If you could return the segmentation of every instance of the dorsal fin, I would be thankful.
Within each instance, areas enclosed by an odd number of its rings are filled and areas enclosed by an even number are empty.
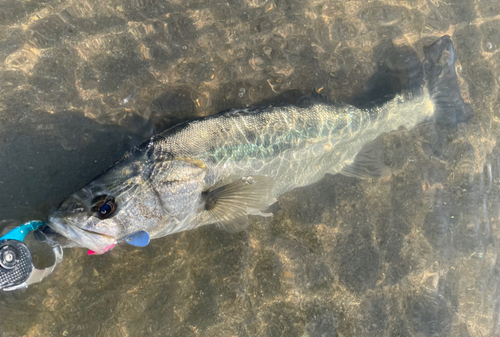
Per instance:
[[[307,107],[313,104],[322,103],[330,105],[338,105],[339,103],[331,99],[327,96],[318,92],[317,90],[313,90],[310,94],[303,96],[297,101],[296,105],[300,107]]]

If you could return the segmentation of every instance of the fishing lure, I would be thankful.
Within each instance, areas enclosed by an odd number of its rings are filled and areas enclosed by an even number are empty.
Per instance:
[[[11,230],[0,238],[0,290],[9,291],[25,288],[32,284],[40,282],[46,277],[53,272],[57,264],[61,263],[63,259],[63,250],[60,245],[47,238],[43,230],[39,230],[46,224],[41,221],[29,221]],[[51,245],[55,258],[53,265],[44,269],[38,269],[33,265],[31,253],[27,246],[23,242],[27,235],[33,231],[35,232],[35,238],[40,241]],[[149,242],[149,236],[147,232],[143,231],[139,231],[127,237],[126,242],[131,245],[139,247],[145,247]],[[89,256],[95,253],[89,250]]]

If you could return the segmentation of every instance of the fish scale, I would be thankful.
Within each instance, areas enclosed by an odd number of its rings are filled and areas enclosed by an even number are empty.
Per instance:
[[[218,187],[243,176],[255,174],[273,177],[277,182],[274,195],[278,196],[296,187],[307,185],[319,179],[326,173],[334,174],[340,172],[344,166],[350,164],[356,155],[366,143],[385,133],[395,130],[402,126],[409,129],[433,115],[435,109],[425,88],[420,94],[415,95],[411,101],[402,99],[399,95],[381,107],[369,109],[357,109],[351,106],[340,106],[335,104],[313,103],[308,107],[269,107],[258,110],[227,113],[205,119],[194,124],[188,124],[176,130],[156,144],[156,155],[160,158],[164,152],[176,158],[190,158],[206,163],[212,179],[208,183]],[[254,137],[246,137],[249,132],[260,136]],[[290,162],[299,161],[292,169]]]
[[[424,82],[420,88],[413,88],[412,93],[401,93],[382,105],[366,109],[332,103],[313,95],[307,97],[307,104],[276,107],[271,106],[231,111],[183,123],[168,130],[129,153],[112,167],[86,186],[70,195],[48,219],[49,226],[68,239],[70,245],[86,247],[99,254],[106,252],[118,242],[128,241],[138,245],[146,244],[151,239],[212,224],[231,232],[243,231],[248,225],[248,215],[270,216],[266,211],[278,196],[292,189],[319,181],[326,173],[334,174],[338,173],[359,178],[378,177],[390,173],[381,160],[381,148],[373,141],[382,134],[403,128],[410,129],[427,120],[435,121],[441,127],[449,127],[465,119],[468,107],[461,98],[454,66],[455,56],[450,38],[444,36],[425,49],[426,57],[423,63]],[[107,211],[96,214],[102,205],[102,199]]]

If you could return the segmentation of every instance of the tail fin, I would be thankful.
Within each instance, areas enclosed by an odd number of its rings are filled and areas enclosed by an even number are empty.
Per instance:
[[[467,121],[472,115],[472,110],[470,106],[464,102],[460,94],[460,90],[457,77],[455,70],[455,51],[450,37],[446,35],[442,37],[429,46],[424,48],[425,58],[423,65],[424,73],[424,78],[427,83],[427,87],[432,100],[435,106],[435,113],[436,123],[442,127],[453,128],[458,124]]]

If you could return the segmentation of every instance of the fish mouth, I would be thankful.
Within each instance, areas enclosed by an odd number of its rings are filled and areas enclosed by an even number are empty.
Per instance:
[[[101,254],[109,250],[109,246],[116,244],[116,238],[112,236],[96,232],[73,225],[67,223],[64,219],[57,217],[49,217],[48,222],[48,226],[58,233],[65,237],[71,244],[66,246],[78,246],[87,248],[99,254]]]

